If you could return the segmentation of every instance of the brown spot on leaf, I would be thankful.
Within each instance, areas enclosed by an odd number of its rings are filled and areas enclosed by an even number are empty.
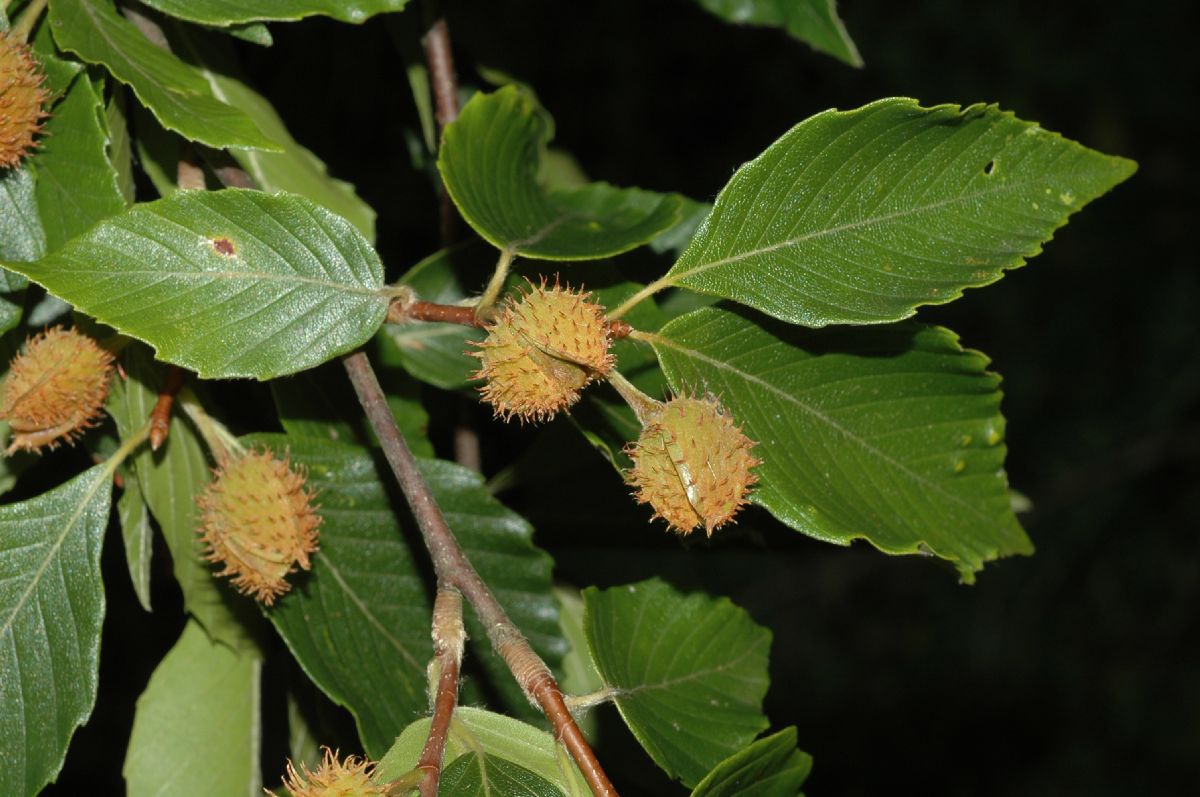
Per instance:
[[[236,255],[236,247],[232,240],[226,237],[218,237],[210,240],[213,249],[222,256],[231,257]]]

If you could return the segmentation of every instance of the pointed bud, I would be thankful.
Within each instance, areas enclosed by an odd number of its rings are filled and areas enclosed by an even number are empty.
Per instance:
[[[0,169],[16,167],[35,146],[34,136],[41,130],[41,122],[47,115],[42,109],[49,95],[44,86],[44,75],[25,44],[12,38],[6,33],[0,33]]]
[[[760,462],[750,453],[753,444],[713,398],[678,397],[665,403],[644,428],[638,440],[628,451],[636,464],[627,477],[635,488],[637,501],[651,505],[657,517],[666,520],[670,527],[683,535],[702,525],[710,537],[716,528],[729,521],[748,500],[749,490],[757,479],[751,470]]]
[[[285,577],[300,567],[307,571],[311,566],[309,555],[317,549],[317,529],[321,521],[312,504],[312,495],[305,487],[305,476],[293,469],[287,459],[279,460],[269,451],[251,451],[230,456],[221,466],[215,478],[197,500],[201,513],[199,532],[207,546],[206,559],[225,565],[216,575],[233,577],[233,584],[240,591],[268,605],[291,588]]]
[[[469,352],[482,361],[482,367],[473,377],[487,380],[481,391],[483,399],[493,405],[496,415],[509,419],[515,415],[523,421],[543,421],[572,406],[578,399],[581,389],[590,382],[605,376],[613,366],[613,355],[609,352],[610,334],[602,306],[590,301],[590,294],[555,285],[547,289],[544,281],[516,300],[510,297],[477,352]]]
[[[344,762],[339,762],[337,755],[326,746],[322,763],[315,772],[302,763],[299,774],[290,760],[287,765],[287,773],[283,785],[293,797],[383,797],[387,792],[386,787],[371,780],[375,765],[367,760],[352,756],[347,757]],[[274,792],[267,791],[271,797],[277,797]]]
[[[6,453],[10,455],[18,450],[39,451],[43,446],[53,449],[63,442],[72,443],[99,418],[108,391],[113,359],[111,353],[97,345],[93,339],[74,330],[53,327],[27,341],[22,353],[13,359],[3,385],[3,395],[0,399],[0,419],[9,422],[13,437]]]

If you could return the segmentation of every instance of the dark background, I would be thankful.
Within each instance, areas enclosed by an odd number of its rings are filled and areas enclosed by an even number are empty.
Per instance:
[[[538,527],[538,542],[554,553],[565,582],[606,585],[660,575],[680,586],[727,594],[775,632],[767,710],[775,728],[796,724],[801,746],[816,758],[809,794],[1195,794],[1200,777],[1200,553],[1196,544],[1200,465],[1200,338],[1197,334],[1196,201],[1195,135],[1196,59],[1181,4],[1090,3],[842,2],[841,13],[868,66],[853,70],[773,30],[731,27],[686,1],[446,3],[463,85],[480,85],[476,64],[498,68],[532,85],[557,122],[557,144],[573,153],[592,177],[711,200],[734,171],[798,121],[827,107],[852,108],[883,96],[906,95],[926,103],[991,101],[1098,150],[1138,160],[1138,174],[1074,218],[1029,266],[948,306],[924,309],[919,317],[954,328],[968,346],[987,352],[1005,379],[1010,478],[1035,507],[1024,519],[1038,553],[989,565],[972,588],[959,585],[952,571],[917,557],[889,558],[862,544],[846,549],[815,543],[752,513],[745,532],[689,550],[634,517],[601,526],[579,506],[629,504],[610,469],[582,445],[572,449],[573,470],[503,496]],[[403,136],[417,121],[394,43],[382,19],[359,28],[314,20],[273,27],[274,48],[238,47],[252,80],[276,104],[297,136],[378,210],[380,252],[393,277],[438,247],[436,206],[428,177],[413,167]],[[133,702],[175,632],[167,597],[165,607],[136,629],[108,626],[104,662],[101,704],[73,749],[57,793],[101,787],[123,753]],[[668,794],[613,722],[602,722],[601,756],[627,794]],[[530,443],[535,431],[513,432],[483,422],[486,467],[494,469]],[[109,578],[112,616],[138,616],[120,576]],[[120,574],[120,545],[109,544],[105,561]],[[443,447],[449,418],[435,415],[434,436]]]

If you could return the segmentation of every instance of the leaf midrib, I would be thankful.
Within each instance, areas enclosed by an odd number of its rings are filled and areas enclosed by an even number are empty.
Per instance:
[[[66,539],[70,535],[79,519],[98,491],[100,484],[107,481],[108,476],[105,470],[101,469],[79,503],[62,532],[50,547],[46,556],[30,581],[28,586],[0,627],[0,638],[6,637],[10,632],[17,616],[18,616],[36,587],[41,581],[52,560],[54,560]]]
[[[330,282],[298,275],[288,275],[254,271],[174,271],[152,270],[121,270],[115,273],[111,270],[74,268],[67,272],[59,272],[75,275],[97,275],[107,277],[121,276],[142,277],[160,277],[167,276],[188,280],[200,280],[206,278],[231,279],[248,279],[307,284],[330,289],[347,294],[371,296],[382,299],[386,298],[378,290],[335,282]]]
[[[943,208],[961,202],[967,202],[991,195],[1027,187],[1033,183],[1033,179],[1008,181],[1002,185],[968,194],[962,194],[940,201],[896,211],[882,215],[870,217],[824,229],[813,231],[766,246],[760,247],[676,272],[668,272],[669,285],[678,285],[682,280],[709,270],[780,250],[839,233],[888,222]]]

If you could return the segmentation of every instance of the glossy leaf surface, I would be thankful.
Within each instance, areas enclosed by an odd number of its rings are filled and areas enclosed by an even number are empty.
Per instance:
[[[455,711],[451,733],[448,737],[443,766],[445,770],[460,757],[473,753],[485,759],[494,757],[516,763],[573,797],[591,794],[586,782],[570,757],[549,732],[507,716],[467,706],[459,706]],[[415,767],[428,733],[430,721],[426,718],[414,722],[404,730],[379,763],[376,779],[383,782],[396,778]]]
[[[688,786],[696,784],[717,764],[746,745],[769,724],[760,707],[768,685],[767,661],[771,632],[755,624],[745,612],[728,601],[701,594],[683,595],[658,579],[602,590],[592,588],[584,589],[585,627],[592,656],[606,686],[616,690],[615,702],[629,728],[659,767]]]
[[[156,668],[143,694],[139,697],[123,770],[129,797],[210,797],[214,795],[258,795],[262,793],[260,766],[260,682],[262,659],[253,647],[237,652],[211,640],[199,624],[189,620],[180,638]]]
[[[103,536],[109,517],[111,494],[111,470],[99,464],[49,492],[30,500],[0,507],[0,794],[16,797],[32,797],[59,773],[72,733],[89,718],[96,698],[100,638],[105,602],[99,562]]]
[[[547,116],[529,93],[516,86],[507,86],[491,94],[477,93],[445,131],[437,165],[449,192],[464,217],[479,234],[494,245],[529,258],[557,260],[582,260],[608,257],[645,244],[680,221],[683,203],[682,197],[594,183],[578,188],[549,191],[538,181],[541,159],[551,132]]]
[[[295,462],[308,469],[311,486],[319,491],[320,551],[314,558],[311,574],[294,576],[294,588],[267,613],[307,673],[330,698],[353,711],[367,753],[376,758],[389,748],[399,731],[427,710],[425,667],[433,652],[429,636],[430,599],[411,546],[421,546],[415,532],[404,529],[380,476],[379,463],[366,449],[330,441],[296,437],[260,436],[253,439],[288,451]],[[530,527],[487,495],[479,475],[451,463],[425,459],[421,468],[446,516],[469,557],[536,648],[554,662],[562,656],[563,643],[558,634],[548,558],[530,544]],[[471,636],[486,645],[486,637],[476,624]]]
[[[381,326],[389,300],[381,293],[382,267],[372,247],[349,223],[302,197],[231,189],[217,192],[181,191],[164,200],[139,205],[104,222],[51,255],[31,264],[8,264],[97,319],[156,347],[160,358],[189,368],[208,378],[251,377],[266,379],[311,367],[362,344]]]
[[[87,63],[103,64],[116,79],[130,86],[140,101],[149,108],[164,126],[190,139],[218,148],[233,146],[274,148],[273,144],[244,113],[216,99],[201,76],[171,53],[153,43],[129,21],[122,17],[108,0],[56,0],[51,4],[49,21],[55,40],[62,49],[74,53]]]
[[[678,318],[659,331],[653,342],[673,389],[715,394],[756,445],[754,452],[764,463],[755,470],[761,481],[752,499],[793,528],[820,539],[843,544],[862,537],[889,554],[928,551],[955,563],[966,582],[988,560],[1013,553],[1031,553],[1032,547],[1010,508],[1004,464],[1004,420],[1000,413],[1000,378],[986,370],[986,357],[962,348],[949,330],[910,323],[878,328],[803,330],[722,308],[706,308]]]
[[[725,20],[733,23],[770,26],[783,28],[793,37],[852,66],[862,66],[863,61],[837,13],[835,0],[697,0],[703,7]]]
[[[796,797],[812,769],[812,757],[796,748],[796,728],[788,728],[775,734],[760,739],[721,762],[697,786],[691,797]]]
[[[1132,161],[1103,155],[990,106],[920,108],[912,99],[886,99],[849,112],[826,111],[799,124],[735,174],[685,252],[656,287],[681,286],[746,304],[783,320],[814,327],[840,323],[881,323],[910,317],[919,305],[947,303],[960,296],[963,289],[990,284],[1041,251],[1041,246],[1076,211],[1134,173]]]
[[[360,23],[377,14],[403,10],[409,0],[146,0],[146,5],[178,18],[215,26],[225,26],[258,20],[273,21],[292,21],[315,15],[329,16],[345,22]]]

